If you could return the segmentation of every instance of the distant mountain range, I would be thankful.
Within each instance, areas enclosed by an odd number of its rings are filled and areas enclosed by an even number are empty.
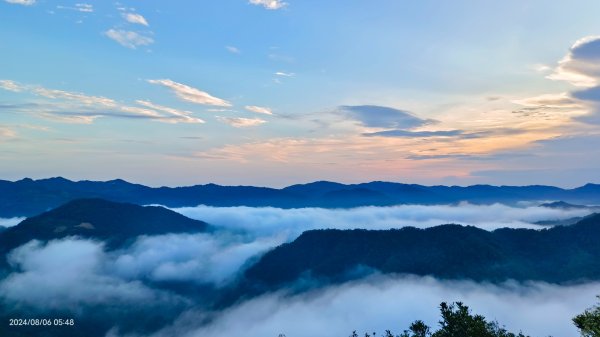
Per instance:
[[[590,205],[600,204],[600,185],[590,184],[574,189],[565,189],[549,186],[501,186],[477,185],[465,187],[455,186],[424,186],[420,185],[384,182],[374,182],[349,185],[324,181],[291,186],[280,189],[246,186],[223,186],[212,184],[183,187],[164,187],[154,188],[119,180],[113,180],[104,182],[90,181],[72,181],[62,178],[51,178],[38,180],[26,179],[13,182],[9,181],[0,181],[0,216],[5,218],[36,215],[75,199],[86,198],[101,198],[113,201],[131,203],[140,205],[159,204],[171,207],[188,207],[200,205],[219,206],[268,206],[286,208],[313,207],[334,208],[365,206],[386,206],[402,204],[449,204],[465,201],[477,204],[501,203],[512,204],[521,201],[563,201],[567,203]]]
[[[408,227],[392,230],[314,230],[305,232],[293,242],[281,245],[266,254],[254,265],[246,271],[243,287],[258,292],[288,287],[302,279],[318,280],[320,284],[339,282],[357,277],[366,272],[372,272],[426,275],[450,279],[470,279],[480,281],[500,282],[511,279],[518,280],[536,280],[557,283],[564,283],[600,279],[600,214],[594,214],[570,226],[560,226],[542,230],[515,229],[503,228],[491,232],[474,227],[455,225],[445,225],[424,229]]]

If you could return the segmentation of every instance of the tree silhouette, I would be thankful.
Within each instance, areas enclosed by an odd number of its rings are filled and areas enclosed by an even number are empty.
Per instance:
[[[574,323],[579,330],[582,337],[600,337],[600,304],[598,304],[593,307],[576,316],[573,320]]]
[[[507,331],[496,322],[488,322],[482,315],[472,315],[468,307],[461,302],[449,304],[444,302],[440,304],[441,320],[439,321],[440,329],[432,333],[429,327],[423,321],[418,320],[412,323],[409,328],[399,335],[395,336],[389,329],[385,331],[384,337],[481,337],[528,337],[521,333],[515,334]],[[355,330],[350,337],[358,337]],[[600,335],[589,335],[589,337],[600,337]],[[365,333],[365,337],[372,336]]]

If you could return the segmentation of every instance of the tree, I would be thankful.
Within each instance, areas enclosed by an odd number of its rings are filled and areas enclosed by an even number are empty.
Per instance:
[[[423,321],[419,320],[413,322],[409,328],[409,329],[412,333],[412,337],[427,337],[431,335],[430,333],[430,329]]]
[[[449,305],[443,301],[440,306],[442,319],[439,323],[441,328],[432,335],[434,337],[462,337],[466,336],[473,337],[527,337],[520,333],[516,335],[499,326],[498,322],[488,322],[482,315],[471,315],[468,307],[461,302],[457,302]]]
[[[498,337],[528,337],[521,333],[517,334],[512,333],[503,328],[496,322],[488,322],[482,315],[472,315],[468,307],[460,302],[449,304],[444,302],[440,304],[441,320],[439,321],[440,329],[432,333],[429,328],[424,322],[419,320],[412,323],[409,328],[396,337]],[[386,330],[384,337],[394,337],[390,330]],[[589,337],[600,337],[600,335],[589,335]],[[350,337],[357,337],[356,332]]]
[[[586,337],[600,337],[600,304],[598,304],[593,307],[586,310],[572,319],[577,328],[580,330],[581,336]]]

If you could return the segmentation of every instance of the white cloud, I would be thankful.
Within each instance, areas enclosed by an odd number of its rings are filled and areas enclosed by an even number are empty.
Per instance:
[[[287,4],[287,3],[280,0],[250,0],[250,4],[263,6],[267,9],[271,10],[275,10],[280,9],[288,5]]]
[[[171,89],[174,94],[179,98],[185,101],[203,105],[209,105],[226,107],[230,107],[232,105],[228,101],[215,97],[205,92],[187,85],[175,82],[169,79],[158,79],[156,80],[148,80],[149,83],[159,85]]]
[[[600,36],[588,36],[578,40],[571,48],[569,52],[559,63],[553,73],[547,76],[548,79],[566,81],[576,86],[583,87],[594,87],[600,83]]]
[[[145,26],[149,26],[148,22],[147,21],[142,15],[135,13],[124,13],[122,14],[125,20],[131,23],[135,24],[139,24]]]
[[[20,92],[24,90],[24,89],[21,85],[16,82],[9,80],[0,80],[0,88],[2,88],[2,89],[14,92]]]
[[[24,85],[11,81],[5,80],[0,83],[0,87],[14,91],[32,93],[39,96],[50,99],[49,103],[38,102],[10,107],[15,112],[33,113],[43,117],[69,123],[91,123],[99,117],[109,117],[147,119],[168,123],[205,123],[202,119],[192,116],[192,112],[180,110],[156,104],[143,100],[135,101],[139,106],[125,104],[103,96],[93,96],[81,93],[46,88],[38,86]]]
[[[12,227],[18,224],[22,221],[26,219],[21,217],[16,217],[14,218],[0,218],[0,227],[6,227],[4,228]],[[2,130],[0,127],[0,135],[2,135]]]
[[[267,122],[266,121],[258,118],[247,118],[229,117],[225,117],[217,116],[217,119],[222,122],[230,125],[237,128],[240,128],[256,126],[257,126]]]
[[[83,12],[94,12],[93,5],[84,3],[79,3],[74,6],[76,7],[78,11]]]
[[[36,2],[36,0],[5,0],[5,2],[13,4],[25,5],[26,6],[34,5]]]
[[[248,260],[283,242],[281,238],[274,237],[262,238],[249,241],[242,236],[199,234],[169,234],[160,236],[146,237],[141,237],[129,248],[117,257],[114,264],[115,273],[126,279],[139,279],[146,278],[152,281],[160,282],[169,281],[182,281],[202,283],[211,283],[221,287],[233,280]]]
[[[217,315],[206,325],[198,327],[201,315],[191,313],[183,316],[174,326],[151,336],[153,337],[172,336],[199,337],[234,336],[257,337],[284,335],[291,336],[348,336],[356,329],[360,334],[374,331],[383,335],[385,328],[399,334],[414,321],[420,319],[434,329],[439,328],[439,303],[462,301],[476,314],[481,314],[489,320],[496,320],[507,329],[514,332],[522,331],[530,336],[576,336],[578,332],[570,319],[593,304],[600,284],[594,283],[570,286],[551,285],[544,283],[529,283],[525,284],[507,283],[499,285],[481,284],[468,281],[442,281],[427,277],[396,276],[384,277],[375,276],[369,279],[331,287],[296,296],[290,296],[284,293],[271,294],[243,302]]]
[[[273,114],[271,109],[267,107],[253,106],[245,106],[245,109],[252,112],[263,114],[271,115]]]
[[[284,209],[268,207],[257,208],[253,207],[220,207],[200,206],[188,208],[178,208],[173,210],[193,219],[200,219],[220,228],[249,233],[253,235],[269,237],[279,233],[287,235],[289,240],[293,240],[303,232],[307,230],[328,228],[347,229],[363,228],[370,229],[388,229],[409,226],[424,228],[450,223],[475,226],[487,230],[491,230],[503,227],[540,229],[545,228],[534,223],[543,220],[560,220],[583,216],[590,214],[590,210],[565,210],[542,207],[533,207],[519,208],[500,204],[488,205],[465,204],[456,205],[406,205],[387,207],[363,207],[346,209],[301,208],[297,209]]]
[[[160,294],[137,281],[124,281],[118,278],[111,276],[106,272],[104,263],[106,259],[102,244],[86,240],[65,239],[60,241],[52,241],[45,245],[37,241],[33,241],[16,249],[9,254],[8,260],[11,265],[19,268],[20,272],[13,273],[0,282],[0,295],[5,299],[15,303],[29,305],[39,310],[50,309],[68,309],[75,310],[83,305],[117,305],[125,303],[155,302],[164,300]]]
[[[64,99],[78,102],[82,104],[89,105],[98,105],[106,107],[114,107],[118,104],[115,100],[104,97],[98,96],[93,96],[87,95],[80,93],[70,92],[61,90],[49,89],[41,87],[36,87],[32,89],[32,92],[36,94],[47,98],[56,99]]]
[[[132,49],[136,49],[137,47],[151,45],[149,44],[155,43],[153,39],[147,36],[145,36],[133,31],[120,30],[114,29],[110,29],[104,33],[105,35],[123,46]]]
[[[15,303],[27,305],[39,310],[60,309],[77,310],[84,306],[105,306],[168,303],[177,300],[176,296],[151,288],[152,282],[187,282],[219,286],[229,285],[243,269],[250,259],[283,242],[283,236],[259,238],[223,233],[201,234],[171,234],[156,236],[141,236],[131,246],[119,251],[106,252],[102,243],[76,238],[51,241],[45,244],[34,240],[11,251],[7,259],[15,271],[0,282],[0,298]]]
[[[296,75],[294,73],[290,73],[279,71],[275,73],[273,73],[277,76],[288,77],[292,77]]]
[[[70,10],[87,13],[91,13],[95,11],[94,10],[93,5],[84,3],[78,3],[73,7],[59,5],[55,8],[60,9]]]
[[[225,48],[230,52],[236,54],[240,54],[241,52],[237,47],[231,46],[226,46]]]
[[[191,116],[192,112],[188,111],[184,111],[155,104],[149,101],[137,100],[136,103],[143,106],[150,108],[157,111],[165,112],[176,117],[173,121],[182,121],[192,123],[205,123],[205,121],[201,119]]]

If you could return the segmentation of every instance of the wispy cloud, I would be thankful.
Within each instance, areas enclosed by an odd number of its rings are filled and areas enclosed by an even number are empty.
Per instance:
[[[181,83],[175,82],[169,79],[157,79],[155,80],[148,80],[149,83],[159,85],[168,88],[180,99],[185,101],[203,105],[209,105],[216,106],[229,107],[232,105],[228,101],[215,97],[209,94],[208,93]]]
[[[94,10],[93,5],[85,3],[78,3],[73,6],[74,7],[58,5],[55,7],[58,9],[72,10],[85,13],[90,13],[94,12]]]
[[[226,50],[234,54],[240,54],[241,52],[237,47],[231,46],[225,46]]]
[[[17,83],[13,81],[9,80],[0,80],[0,88],[2,88],[2,89],[14,92],[21,92],[23,89],[23,87]]]
[[[292,77],[296,75],[293,73],[278,71],[279,72],[275,72],[274,75],[284,77]]]
[[[0,139],[13,138],[17,136],[17,133],[13,129],[0,125]]]
[[[99,105],[105,107],[114,107],[118,104],[115,100],[108,98],[100,96],[93,96],[75,92],[71,92],[62,90],[50,89],[42,87],[30,87],[31,92],[44,97],[54,99],[63,99],[72,101],[76,101],[82,104],[89,105]]]
[[[576,100],[568,93],[559,93],[557,94],[545,94],[528,98],[515,100],[513,102],[523,106],[534,107],[542,106],[546,107],[555,108],[579,108],[582,106],[580,101]]]
[[[28,6],[33,5],[36,3],[36,0],[5,0],[5,2],[12,4],[16,4]]]
[[[266,121],[258,118],[245,118],[231,117],[227,117],[217,116],[217,119],[222,122],[230,125],[237,128],[241,128],[257,126],[266,123]]]
[[[287,3],[280,0],[250,0],[250,4],[263,6],[265,8],[271,10],[275,10],[280,9],[288,5],[287,4]]]
[[[172,115],[176,117],[175,121],[176,120],[180,120],[187,121],[191,123],[205,123],[205,121],[199,118],[193,117],[192,116],[193,113],[189,111],[184,111],[155,104],[149,101],[137,100],[136,103],[143,106],[150,108],[157,111],[165,112]]]
[[[16,105],[0,106],[0,109],[8,109],[19,112],[30,113],[43,117],[70,123],[91,123],[99,117],[113,117],[147,119],[170,123],[204,123],[203,120],[192,116],[192,112],[180,110],[152,103],[146,100],[137,100],[135,105],[124,104],[113,99],[101,96],[96,96],[75,92],[47,88],[39,86],[24,85],[13,81],[5,80],[0,83],[9,84],[0,87],[7,90],[13,91],[14,87],[20,88],[18,92],[27,92],[48,99],[48,102],[39,102]]]
[[[463,132],[459,130],[437,131],[419,131],[397,130],[387,130],[383,131],[373,132],[367,133],[363,133],[364,136],[373,137],[377,136],[384,137],[451,137],[458,136],[463,134]]]
[[[273,114],[271,109],[267,107],[253,106],[245,106],[245,109],[249,111],[261,114],[271,115]]]
[[[151,45],[154,41],[151,37],[145,36],[137,32],[118,29],[110,29],[104,33],[107,37],[115,41],[121,45],[128,48],[132,49],[136,49],[141,46]]]
[[[145,26],[149,26],[149,25],[147,21],[142,15],[135,13],[123,13],[123,18],[127,21],[134,24],[137,24]]]

